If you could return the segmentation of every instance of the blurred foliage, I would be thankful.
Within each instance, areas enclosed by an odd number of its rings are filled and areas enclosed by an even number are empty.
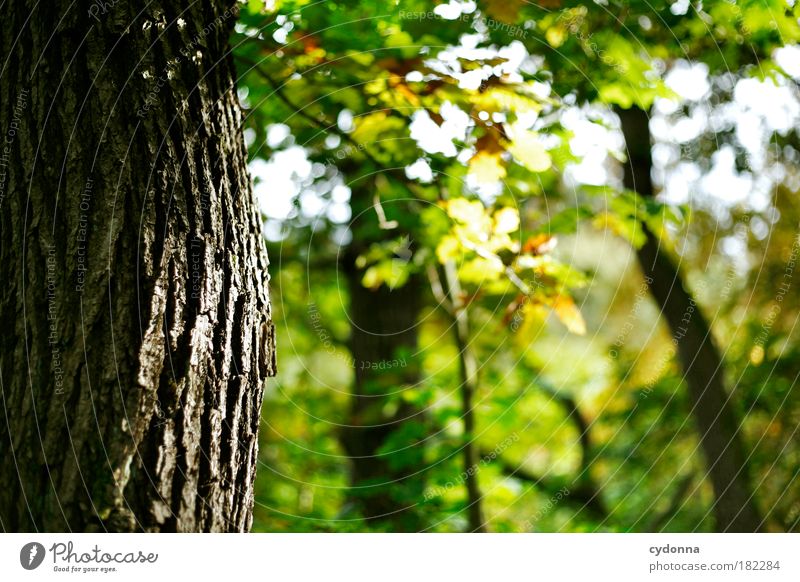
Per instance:
[[[742,417],[759,504],[772,530],[797,530],[800,518],[797,376],[800,346],[795,325],[800,312],[794,272],[800,217],[796,192],[797,134],[774,135],[771,163],[785,165],[785,176],[770,205],[757,211],[743,203],[720,209],[641,199],[618,184],[622,148],[608,150],[605,163],[610,179],[599,185],[577,184],[566,177],[587,153],[577,148],[566,116],[578,109],[597,130],[619,132],[611,106],[650,108],[656,100],[680,102],[675,116],[691,114],[664,79],[679,60],[705,64],[713,89],[702,104],[723,109],[734,97],[721,79],[757,77],[797,87],[772,59],[774,49],[799,41],[798,9],[780,0],[579,3],[564,0],[479,2],[250,0],[232,37],[257,192],[291,199],[292,209],[279,218],[266,215],[279,350],[279,377],[269,383],[264,405],[255,530],[269,531],[371,531],[386,527],[363,519],[348,506],[349,461],[339,441],[356,368],[349,344],[348,292],[340,277],[343,252],[359,241],[357,264],[365,287],[400,289],[414,276],[431,283],[417,328],[422,381],[397,391],[397,398],[427,411],[426,421],[406,421],[397,442],[424,442],[425,498],[396,499],[398,506],[421,517],[429,531],[462,531],[466,529],[464,467],[458,454],[467,438],[478,444],[480,462],[476,473],[491,531],[677,531],[713,529],[710,508],[713,502],[670,336],[638,270],[633,247],[642,244],[641,224],[666,235],[725,357],[731,394]],[[454,266],[470,326],[470,348],[479,361],[474,434],[465,435],[459,397],[459,350],[451,335],[452,318],[437,291],[436,274]],[[703,162],[733,137],[721,130],[707,131],[681,146],[681,155]],[[256,169],[290,159],[304,171],[285,170],[293,185],[265,182]],[[737,257],[721,250],[721,240],[741,239]],[[395,462],[403,463],[403,448],[388,441]],[[751,225],[770,223],[766,237]]]

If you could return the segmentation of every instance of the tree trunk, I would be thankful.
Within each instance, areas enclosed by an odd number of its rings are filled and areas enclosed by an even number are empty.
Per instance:
[[[420,381],[420,372],[415,354],[418,348],[418,325],[422,294],[421,280],[415,275],[403,286],[391,291],[385,284],[374,290],[365,288],[362,283],[363,271],[355,267],[354,260],[358,250],[351,248],[350,263],[347,269],[350,304],[351,335],[350,344],[355,370],[355,379],[348,424],[342,432],[342,443],[351,459],[352,473],[350,498],[366,519],[377,525],[385,524],[390,531],[401,532],[419,531],[425,526],[418,505],[424,494],[422,434],[424,430],[423,412],[403,399],[402,392]],[[409,429],[413,424],[421,430]]]
[[[234,0],[133,3],[123,0],[96,3],[55,0],[45,3],[16,0],[4,7],[3,54],[7,56],[0,80],[0,156],[0,278],[5,286],[0,301],[0,384],[3,414],[0,426],[0,524],[5,531],[246,531],[251,526],[259,417],[264,379],[275,372],[273,330],[267,290],[266,258],[249,181],[232,63],[227,54],[227,38],[237,16]]]
[[[723,382],[723,361],[713,339],[709,326],[683,282],[678,270],[664,251],[660,240],[645,226],[646,242],[637,252],[644,274],[651,280],[649,288],[676,340],[678,356],[683,368],[690,402],[699,433],[716,499],[713,509],[718,531],[751,532],[760,530],[762,521],[757,510],[749,482],[745,451],[739,432],[740,425]],[[628,161],[625,165],[624,184],[626,188],[647,197],[653,197],[651,145],[648,113],[636,107],[626,110],[618,109],[627,148]]]

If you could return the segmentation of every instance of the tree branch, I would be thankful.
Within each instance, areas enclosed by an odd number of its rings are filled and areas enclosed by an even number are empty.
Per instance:
[[[477,453],[474,440],[475,434],[475,426],[473,398],[477,388],[477,362],[474,354],[470,348],[470,333],[467,307],[463,299],[456,266],[453,261],[447,261],[444,266],[445,278],[451,305],[455,339],[459,353],[461,384],[462,415],[466,440],[462,450],[465,476],[465,484],[468,495],[468,506],[469,526],[471,532],[486,532],[481,505],[482,498],[477,479],[477,474],[472,470],[477,464]]]

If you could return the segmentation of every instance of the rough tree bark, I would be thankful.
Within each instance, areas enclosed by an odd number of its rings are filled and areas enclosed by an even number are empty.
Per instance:
[[[651,292],[673,334],[686,331],[678,343],[678,356],[683,368],[690,402],[706,460],[708,473],[715,492],[715,503],[713,509],[718,531],[751,532],[760,530],[762,521],[756,507],[749,481],[745,451],[739,432],[740,425],[724,384],[724,366],[709,326],[683,282],[677,268],[665,252],[658,237],[645,227],[646,242],[637,252],[644,274],[652,280],[650,286]],[[654,195],[651,177],[652,164],[649,120],[647,111],[634,107],[626,110],[617,109],[626,143],[628,161],[625,165],[624,184],[626,188],[648,198]]]
[[[251,526],[259,417],[264,379],[275,372],[273,330],[267,289],[266,258],[248,176],[233,65],[227,54],[227,38],[237,16],[235,0],[111,2],[15,0],[3,7],[3,66],[0,78],[0,119],[3,143],[0,210],[0,324],[3,330],[0,353],[0,526],[6,531],[245,531]]]

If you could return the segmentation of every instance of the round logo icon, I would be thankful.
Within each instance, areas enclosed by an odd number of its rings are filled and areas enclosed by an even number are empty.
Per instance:
[[[43,545],[37,542],[30,542],[23,546],[20,552],[20,562],[23,568],[27,570],[33,570],[40,566],[45,557],[45,549]]]

